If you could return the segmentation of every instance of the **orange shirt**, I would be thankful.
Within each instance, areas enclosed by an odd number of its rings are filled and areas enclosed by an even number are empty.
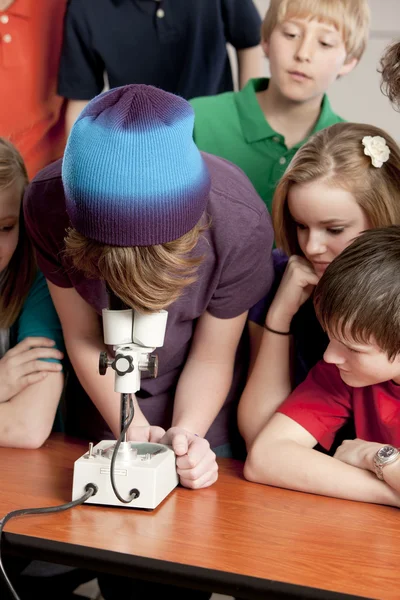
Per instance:
[[[39,170],[62,155],[65,143],[65,101],[56,94],[57,76],[62,40],[64,16],[67,0],[14,0],[10,7],[0,13],[0,136],[8,138],[15,144],[22,154],[27,166],[29,176],[33,177]]]

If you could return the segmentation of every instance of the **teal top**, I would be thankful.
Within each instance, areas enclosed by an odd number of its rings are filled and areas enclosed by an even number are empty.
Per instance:
[[[10,346],[14,346],[28,337],[46,337],[55,341],[56,348],[63,352],[65,351],[61,326],[48,289],[47,283],[42,273],[39,270],[16,322],[12,325],[10,333]],[[53,431],[63,431],[60,407],[56,414]],[[55,361],[55,359],[47,359],[45,360]]]
[[[306,142],[308,137],[289,149],[286,147],[284,136],[273,130],[265,118],[256,96],[257,92],[267,89],[269,82],[267,78],[250,80],[240,92],[228,92],[213,96],[196,98],[190,101],[195,113],[194,139],[199,149],[226,159],[240,167],[246,174],[271,212],[273,195],[277,184],[297,150]],[[316,132],[344,120],[333,112],[328,98],[324,95],[318,120],[309,137]]]

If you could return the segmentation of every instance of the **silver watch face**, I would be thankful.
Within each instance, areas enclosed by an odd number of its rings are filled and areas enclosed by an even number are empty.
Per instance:
[[[379,459],[384,462],[393,456],[393,455],[398,453],[398,450],[394,447],[390,445],[386,445],[379,449],[379,450],[377,454]]]

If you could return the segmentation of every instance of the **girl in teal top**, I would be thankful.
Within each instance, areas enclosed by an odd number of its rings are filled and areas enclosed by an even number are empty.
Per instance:
[[[25,230],[21,205],[23,193],[28,181],[26,169],[22,157],[13,145],[0,137],[0,428],[0,446],[38,448],[44,443],[52,429],[64,383],[61,363],[63,343],[61,327],[44,278],[37,268],[33,248]]]

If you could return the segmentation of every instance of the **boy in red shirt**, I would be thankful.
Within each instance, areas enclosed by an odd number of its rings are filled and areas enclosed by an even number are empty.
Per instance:
[[[400,453],[397,448],[400,444],[400,278],[400,226],[368,230],[358,238],[331,263],[317,285],[314,300],[317,316],[331,339],[323,360],[314,367],[307,378],[284,402],[256,439],[249,451],[245,466],[245,477],[253,481],[306,492],[360,501],[400,506]],[[357,439],[344,441],[332,457],[313,450],[317,443],[329,450],[336,433],[350,417],[354,418]]]

